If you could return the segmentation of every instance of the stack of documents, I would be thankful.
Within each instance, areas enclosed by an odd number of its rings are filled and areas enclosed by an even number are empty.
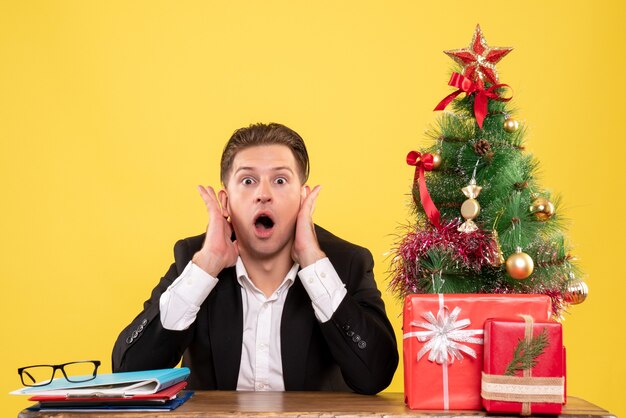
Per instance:
[[[26,387],[10,393],[16,395],[29,395],[29,400],[39,402],[28,409],[34,411],[91,411],[114,410],[151,411],[172,410],[181,405],[192,396],[194,392],[182,390],[188,385],[186,381],[190,372],[188,368],[174,368],[166,369],[119,373],[99,375],[94,379],[84,382],[74,383],[61,378],[56,379],[46,386],[34,387]]]

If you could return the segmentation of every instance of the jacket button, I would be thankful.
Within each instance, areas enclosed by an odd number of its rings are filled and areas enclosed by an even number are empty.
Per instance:
[[[354,331],[347,331],[346,334],[348,337],[352,337],[355,333]]]
[[[145,327],[147,325],[148,321],[147,319],[144,319],[141,324],[141,325]]]
[[[144,329],[144,326],[143,325],[139,325],[139,328],[138,326],[137,330],[140,334]]]
[[[361,337],[357,334],[353,336],[352,339],[353,342],[357,343],[361,341]]]
[[[366,341],[362,340],[357,343],[359,344],[357,344],[360,349],[364,349],[365,348],[367,344],[366,345]]]
[[[133,330],[132,337],[134,339],[136,339],[138,335],[138,333],[136,329],[134,332]]]
[[[348,331],[350,329],[350,325],[349,324],[345,324],[342,328],[344,331]]]
[[[128,337],[126,340],[127,345],[128,344],[130,344],[135,340],[132,337]]]

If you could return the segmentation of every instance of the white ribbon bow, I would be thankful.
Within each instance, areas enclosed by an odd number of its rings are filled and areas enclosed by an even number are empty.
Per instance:
[[[462,351],[473,358],[477,356],[475,350],[461,343],[466,343],[483,344],[483,338],[478,338],[475,336],[483,334],[483,329],[471,330],[463,330],[471,324],[469,319],[456,320],[462,310],[456,306],[450,314],[447,307],[441,307],[438,312],[436,318],[430,311],[421,315],[429,322],[422,322],[412,321],[410,325],[426,329],[429,331],[420,331],[409,333],[413,336],[416,336],[420,342],[428,341],[417,354],[418,362],[423,355],[430,351],[428,360],[440,364],[448,363],[453,363],[455,359],[461,360],[463,357]]]

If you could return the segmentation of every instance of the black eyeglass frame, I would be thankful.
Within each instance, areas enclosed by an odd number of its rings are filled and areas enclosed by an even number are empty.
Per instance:
[[[18,374],[23,385],[29,387],[39,387],[49,385],[54,379],[57,370],[61,370],[63,376],[67,381],[75,383],[89,381],[95,379],[97,375],[97,370],[101,363],[99,360],[84,360],[82,361],[76,361],[55,365],[41,364],[22,367],[17,369]],[[52,367],[52,374],[47,382],[39,384],[28,384],[24,382],[23,372],[32,377],[28,372],[28,368],[34,368],[36,367]],[[80,363],[91,363],[95,366],[91,377],[78,380],[72,380],[72,376],[66,375],[65,366]]]

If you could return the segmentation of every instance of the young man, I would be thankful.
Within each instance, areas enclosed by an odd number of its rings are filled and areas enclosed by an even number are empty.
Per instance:
[[[225,146],[221,162],[221,178],[224,188],[216,195],[212,187],[198,187],[208,211],[209,223],[205,234],[179,241],[174,248],[175,261],[144,304],[144,309],[118,337],[113,350],[113,368],[114,372],[174,367],[183,357],[183,364],[191,369],[189,387],[197,389],[242,390],[352,390],[359,393],[374,394],[388,386],[398,365],[398,355],[394,334],[373,276],[373,258],[368,250],[340,239],[313,223],[312,214],[320,188],[311,189],[306,184],[309,168],[308,154],[302,138],[294,131],[280,124],[256,124],[236,131]]]

